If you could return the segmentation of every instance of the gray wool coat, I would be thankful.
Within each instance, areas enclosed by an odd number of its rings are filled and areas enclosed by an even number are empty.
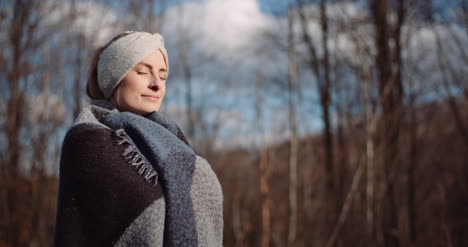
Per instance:
[[[54,237],[54,246],[176,246],[167,239],[166,199],[165,190],[158,177],[153,165],[149,164],[140,151],[134,147],[134,143],[122,140],[128,140],[125,131],[112,129],[101,122],[103,118],[119,111],[111,104],[97,101],[84,108],[64,138],[60,160],[59,189]],[[218,179],[207,160],[197,154],[194,160],[194,169],[190,189],[190,195],[195,222],[196,243],[181,244],[185,246],[222,246],[223,236],[223,198],[222,189]],[[187,141],[181,132],[176,136],[188,145]],[[133,161],[129,158],[133,151]],[[136,157],[140,157],[139,162],[135,162]]]

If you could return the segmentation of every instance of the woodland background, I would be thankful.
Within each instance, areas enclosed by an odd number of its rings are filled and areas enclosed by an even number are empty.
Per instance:
[[[55,222],[60,152],[64,135],[79,111],[88,101],[84,89],[89,63],[94,50],[115,35],[126,30],[142,30],[164,34],[171,68],[167,85],[168,90],[162,110],[178,123],[194,147],[210,161],[222,184],[224,195],[224,246],[468,246],[468,0],[257,0],[209,0],[187,1],[153,0],[118,1],[0,0],[0,246],[51,246]]]

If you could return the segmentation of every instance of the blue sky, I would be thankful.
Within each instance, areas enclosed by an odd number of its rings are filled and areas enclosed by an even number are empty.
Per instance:
[[[288,6],[288,0],[257,0],[258,3],[261,11],[265,13],[277,16],[280,15],[284,15]]]

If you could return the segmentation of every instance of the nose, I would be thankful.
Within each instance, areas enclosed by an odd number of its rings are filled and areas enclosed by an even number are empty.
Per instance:
[[[156,91],[160,90],[161,88],[161,83],[162,83],[161,79],[156,76],[152,76],[149,86],[148,86],[151,90]]]

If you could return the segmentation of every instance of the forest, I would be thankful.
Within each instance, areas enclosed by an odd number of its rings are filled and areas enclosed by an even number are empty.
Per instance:
[[[113,36],[126,30],[141,30],[161,33],[164,37],[171,67],[162,112],[176,121],[193,147],[207,159],[220,180],[224,196],[224,246],[371,247],[468,246],[468,0],[146,0],[124,1],[98,0],[1,0],[0,5],[0,185],[0,247],[27,246],[52,246],[56,215],[61,147],[65,135],[82,108],[90,102],[85,87],[93,52]]]

